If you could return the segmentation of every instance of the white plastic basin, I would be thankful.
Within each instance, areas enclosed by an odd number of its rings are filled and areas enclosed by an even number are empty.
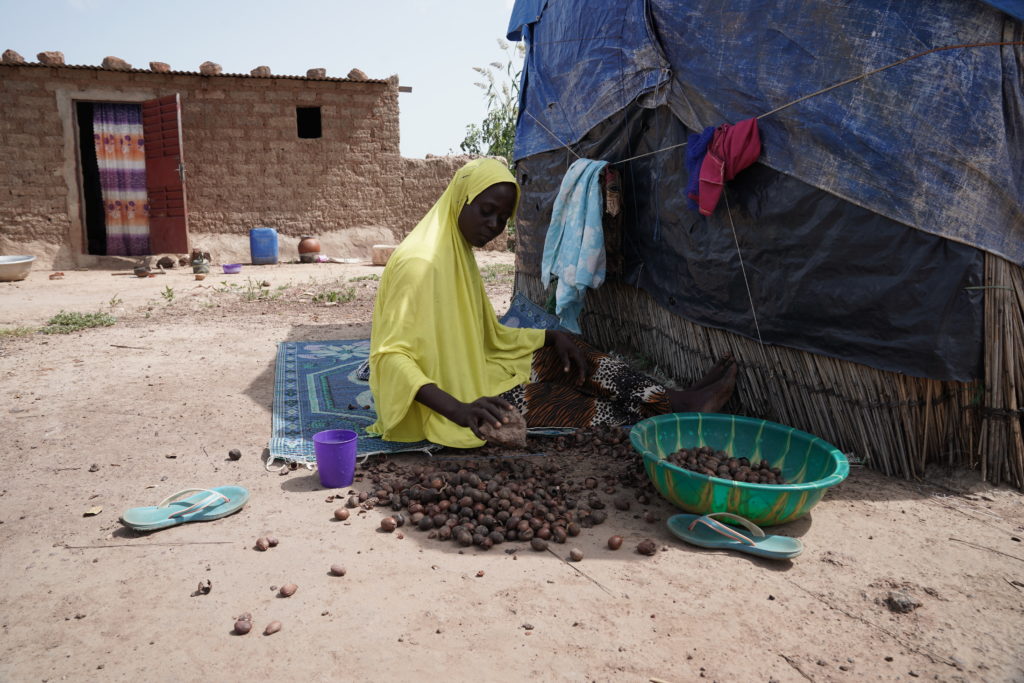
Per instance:
[[[29,274],[33,263],[36,257],[29,255],[14,255],[6,256],[0,255],[0,281],[16,281],[25,279]]]

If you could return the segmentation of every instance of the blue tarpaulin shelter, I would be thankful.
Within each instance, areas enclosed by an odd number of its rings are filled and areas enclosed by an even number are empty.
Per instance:
[[[517,247],[520,270],[536,274],[553,197],[566,167],[578,156],[606,160],[621,172],[624,201],[621,280],[649,292],[662,307],[691,321],[776,344],[925,378],[964,381],[980,377],[983,339],[983,270],[986,252],[1024,266],[1024,46],[1000,45],[937,51],[784,108],[804,96],[919,53],[952,45],[1024,42],[1024,2],[949,0],[921,3],[736,0],[519,0],[514,8],[507,37],[527,43],[514,157],[523,191]],[[690,132],[761,115],[762,157],[731,184],[715,215],[705,218],[685,208],[685,144]]]
[[[668,104],[675,116],[691,130],[753,117],[843,80],[933,48],[959,44],[1024,41],[1024,2],[963,0],[904,3],[870,0],[853,3],[759,0],[519,0],[513,12],[507,37],[525,40],[528,46],[514,156],[517,160],[573,143],[642,96]],[[1024,47],[1002,46],[936,52],[779,111],[759,121],[765,142],[762,163],[857,205],[917,229],[997,254],[1024,266]]]

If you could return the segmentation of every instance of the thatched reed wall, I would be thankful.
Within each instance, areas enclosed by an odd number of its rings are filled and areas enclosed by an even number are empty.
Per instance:
[[[963,383],[920,379],[784,347],[760,345],[756,340],[692,323],[658,306],[647,293],[612,279],[588,295],[581,323],[585,338],[602,348],[628,350],[650,359],[662,372],[685,383],[698,376],[726,351],[732,352],[741,368],[735,396],[725,410],[780,422],[819,435],[872,468],[891,475],[912,478],[922,475],[926,466],[933,463],[977,469],[987,481],[1024,488],[1024,439],[1022,433],[1024,398],[1024,270],[990,254],[986,257],[985,310],[985,382]],[[546,293],[538,278],[519,270],[516,287],[538,304],[546,302]]]

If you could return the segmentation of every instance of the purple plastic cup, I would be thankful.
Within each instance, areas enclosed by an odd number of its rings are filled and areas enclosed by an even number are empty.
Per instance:
[[[351,430],[341,429],[321,431],[313,436],[314,446],[318,472],[321,484],[326,488],[339,488],[349,486],[353,483],[357,448],[357,433]]]

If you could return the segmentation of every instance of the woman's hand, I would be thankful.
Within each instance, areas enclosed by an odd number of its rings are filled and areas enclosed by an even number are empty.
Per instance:
[[[557,354],[563,367],[564,372],[569,373],[575,368],[577,386],[583,384],[587,376],[587,362],[584,353],[575,343],[570,333],[554,330],[547,330],[545,334],[545,345],[553,347]]]
[[[499,397],[481,397],[470,403],[463,403],[434,384],[429,384],[420,388],[415,397],[417,401],[445,417],[460,426],[470,428],[475,435],[482,440],[487,441],[478,429],[485,422],[489,422],[496,427],[500,426],[506,411],[510,411],[514,408],[506,401]]]
[[[499,427],[502,423],[505,413],[512,410],[512,406],[502,398],[495,396],[493,397],[481,397],[470,403],[462,403],[449,418],[458,425],[470,428],[475,435],[482,440],[488,440],[480,433],[480,426],[486,422],[490,422],[495,427]]]

